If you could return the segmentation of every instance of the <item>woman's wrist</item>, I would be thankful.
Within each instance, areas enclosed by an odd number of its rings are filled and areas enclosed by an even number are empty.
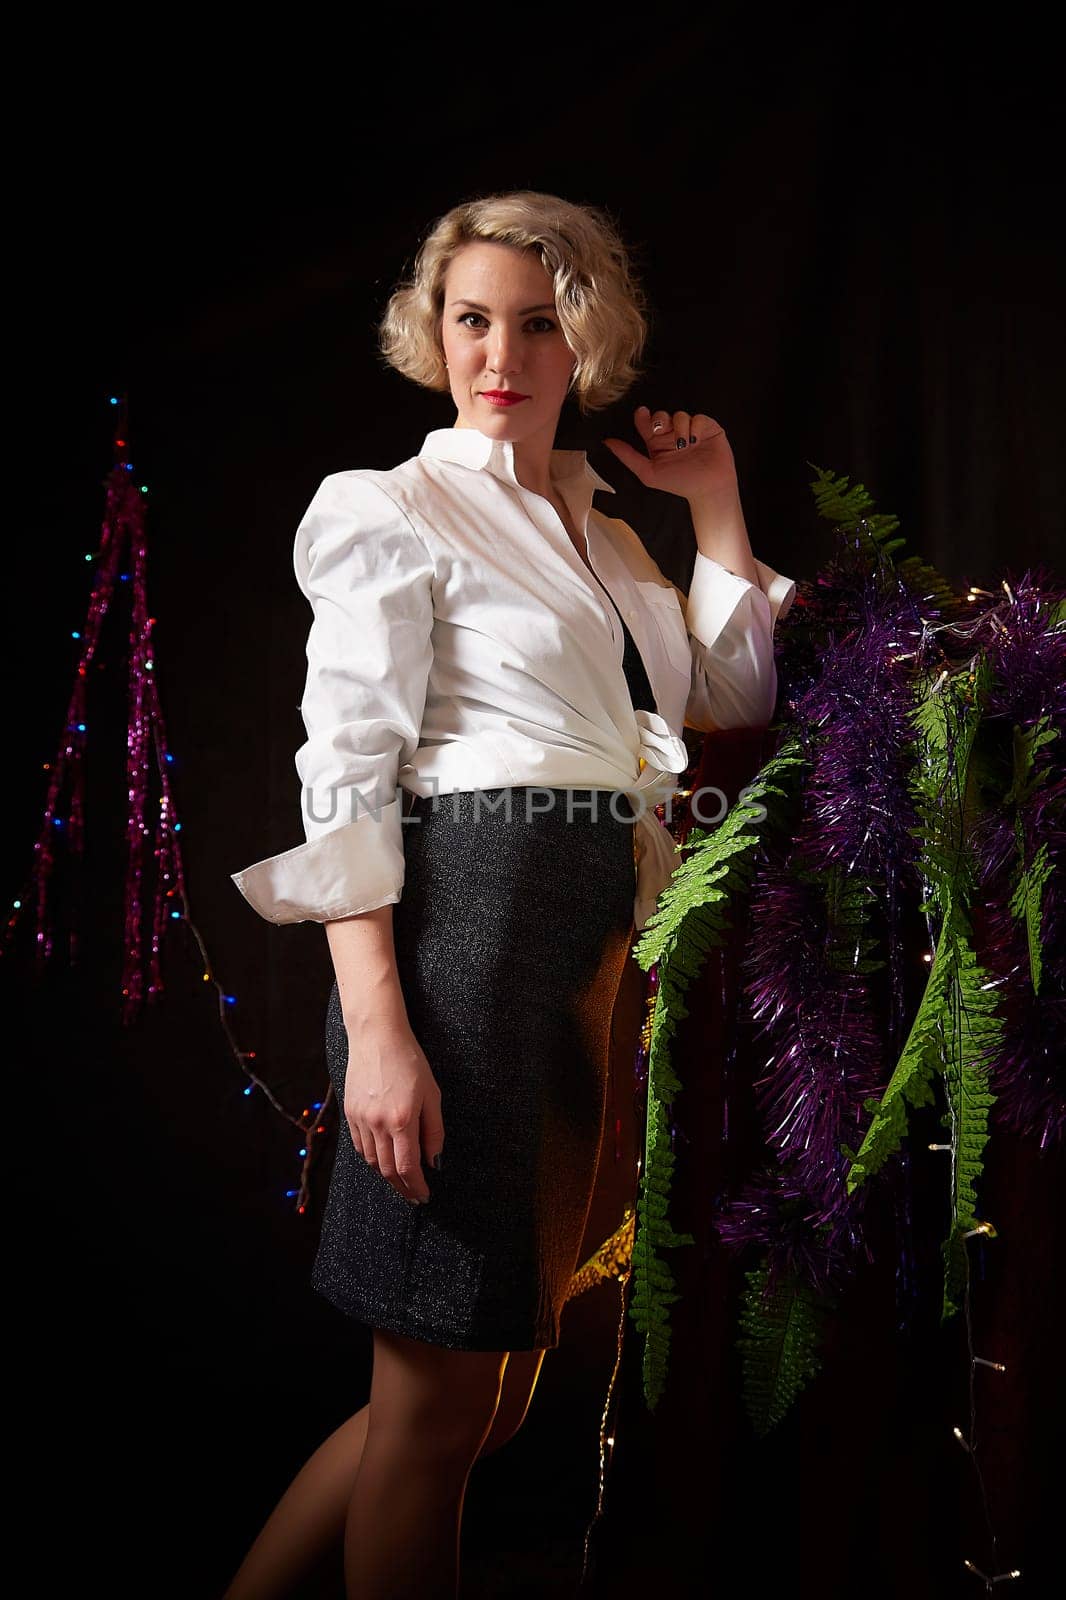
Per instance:
[[[392,922],[393,906],[389,903],[361,914],[327,923],[326,931],[336,975],[342,1017],[349,1028],[380,1024],[394,1029],[408,1026],[406,1008],[396,961]]]
[[[410,1029],[410,1025],[403,993],[398,974],[380,974],[376,981],[372,977],[363,979],[346,1000],[342,1000],[341,1011],[346,1028],[364,1030],[371,1026],[392,1032]]]
[[[707,558],[716,561],[738,576],[758,585],[758,577],[738,491],[732,489],[717,496],[688,500],[698,550]]]

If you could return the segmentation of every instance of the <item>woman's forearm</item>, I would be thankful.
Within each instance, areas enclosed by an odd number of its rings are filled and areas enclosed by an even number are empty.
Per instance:
[[[357,1027],[372,1021],[407,1025],[408,1021],[396,960],[392,917],[393,907],[390,903],[359,914],[324,923],[335,971],[342,1014],[347,1027]]]
[[[759,586],[759,579],[738,494],[731,493],[716,498],[688,501],[698,547],[703,555],[718,562],[736,575]]]

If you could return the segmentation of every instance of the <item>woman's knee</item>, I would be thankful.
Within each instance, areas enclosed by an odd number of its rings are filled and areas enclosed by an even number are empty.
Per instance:
[[[507,1352],[458,1351],[375,1329],[373,1371],[370,1404],[371,1427],[381,1436],[384,1429],[416,1434],[425,1449],[446,1454],[476,1452],[491,1428],[500,1398]]]

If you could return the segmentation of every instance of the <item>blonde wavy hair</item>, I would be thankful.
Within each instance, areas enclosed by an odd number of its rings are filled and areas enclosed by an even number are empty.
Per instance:
[[[604,408],[625,394],[639,375],[637,364],[648,334],[647,304],[615,222],[605,210],[530,189],[495,193],[458,204],[434,222],[418,248],[411,275],[393,290],[378,328],[379,349],[386,362],[403,375],[432,390],[449,391],[440,338],[445,275],[460,248],[475,241],[493,241],[536,252],[553,283],[556,310],[566,343],[577,359],[569,388],[583,414]]]

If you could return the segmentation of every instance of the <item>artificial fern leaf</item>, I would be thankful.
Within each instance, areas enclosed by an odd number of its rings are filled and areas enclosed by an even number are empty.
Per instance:
[[[668,1108],[683,1088],[672,1065],[670,1046],[679,1022],[688,1014],[684,994],[703,966],[710,949],[722,944],[729,924],[724,910],[735,893],[747,890],[754,870],[755,851],[765,828],[779,821],[783,804],[790,803],[800,770],[807,764],[795,735],[772,756],[715,830],[691,829],[686,849],[632,953],[645,970],[658,963],[658,985],[649,1041],[645,1151],[638,1204],[629,1314],[644,1335],[643,1382],[646,1402],[653,1411],[665,1386],[670,1340],[669,1305],[678,1299],[672,1272],[657,1252],[695,1241],[693,1235],[677,1233],[667,1219],[675,1161],[670,1141]]]
[[[846,1175],[846,1188],[849,1195],[882,1167],[888,1158],[899,1150],[908,1128],[905,1102],[916,1108],[934,1103],[932,1084],[935,1073],[940,1069],[942,1052],[940,1020],[950,976],[952,942],[942,936],[922,998],[899,1059],[881,1100],[867,1103],[874,1108],[871,1123]]]
[[[866,974],[884,968],[884,961],[869,954],[878,946],[878,939],[866,932],[873,906],[873,887],[859,877],[850,875],[841,865],[834,865],[822,872],[814,873],[799,872],[798,877],[809,880],[816,877],[823,883],[827,909],[827,967],[847,973]]]
[[[964,905],[971,887],[972,870],[966,837],[967,795],[971,787],[970,760],[988,674],[966,669],[953,676],[918,680],[918,701],[910,715],[916,730],[915,763],[910,784],[923,825],[917,830],[923,846],[920,869],[942,918],[927,986],[896,1066],[846,1177],[847,1192],[851,1194],[900,1148],[908,1126],[906,1107],[933,1104],[933,1074],[946,1071],[950,1054],[944,1040],[943,1016],[961,982],[959,968],[967,950]]]
[[[795,1278],[779,1278],[770,1294],[766,1293],[769,1277],[766,1262],[746,1272],[746,1288],[742,1291],[739,1317],[742,1333],[736,1344],[743,1357],[743,1389],[746,1410],[756,1435],[762,1438],[781,1421],[797,1395],[819,1371],[821,1363],[818,1349],[822,1339],[824,1307],[807,1284]]]
[[[907,590],[914,598],[946,619],[957,616],[963,609],[963,602],[939,571],[916,555],[911,555],[896,564],[896,574]]]
[[[1044,887],[1052,875],[1053,867],[1048,855],[1047,842],[1043,841],[1029,866],[1020,872],[1009,902],[1009,909],[1015,918],[1025,918],[1031,979],[1034,993],[1039,993],[1042,975],[1041,907]]]
[[[872,548],[877,548],[899,525],[899,519],[893,515],[872,513],[873,499],[860,482],[849,489],[847,475],[839,476],[808,463],[818,475],[811,487],[815,498],[817,513],[837,526],[843,526],[868,536]]]
[[[983,1169],[983,1151],[988,1138],[988,1112],[995,1099],[989,1088],[989,1064],[1002,1044],[1003,1024],[998,1012],[998,994],[988,973],[976,962],[967,910],[976,879],[971,840],[981,811],[982,761],[975,741],[992,676],[989,662],[981,655],[967,668],[921,686],[923,697],[913,715],[919,734],[919,757],[912,784],[925,832],[921,871],[942,914],[934,965],[919,1014],[925,1024],[923,1038],[926,1066],[938,1065],[944,1077],[947,1108],[945,1123],[952,1134],[951,1227],[943,1248],[945,1267],[943,1316],[957,1311],[967,1266],[965,1236],[975,1221],[976,1186]],[[1015,783],[1026,764],[1024,753],[1020,766],[1016,752]]]
[[[947,1008],[944,1047],[944,1071],[948,1108],[944,1121],[954,1132],[951,1183],[952,1227],[945,1246],[944,1318],[956,1312],[965,1283],[966,1249],[964,1234],[976,1224],[976,1187],[983,1170],[983,1151],[988,1139],[988,1113],[996,1098],[989,1086],[989,1065],[1002,1046],[1003,1023],[998,1011],[998,997],[988,972],[979,964],[970,944],[970,935],[960,916],[952,918],[954,934],[953,989]]]
[[[1031,861],[1025,865],[1025,834],[1020,811],[1048,775],[1048,768],[1035,771],[1035,757],[1040,748],[1059,737],[1060,729],[1052,725],[1049,713],[1045,713],[1029,728],[1013,727],[1013,781],[1003,800],[1016,808],[1016,833],[1019,861],[1018,874],[1008,903],[1012,916],[1025,919],[1031,979],[1034,993],[1039,993],[1042,974],[1042,952],[1041,923],[1043,890],[1052,873],[1052,864],[1048,857],[1046,841],[1042,843]]]
[[[800,739],[791,735],[761,769],[719,825],[711,831],[694,826],[689,831],[682,856],[632,952],[644,971],[670,957],[680,929],[693,911],[727,900],[734,891],[748,887],[754,863],[754,851],[766,827],[779,825],[786,803],[790,803],[798,785],[799,772],[808,764]],[[724,917],[715,912],[705,926],[721,934],[729,926]]]
[[[670,1145],[669,1120],[666,1108],[653,1094],[649,1075],[645,1168],[637,1206],[637,1226],[633,1249],[633,1278],[629,1314],[644,1337],[642,1372],[644,1393],[648,1408],[654,1410],[664,1390],[669,1357],[670,1327],[667,1307],[679,1298],[671,1270],[656,1252],[664,1249],[694,1243],[693,1235],[677,1233],[667,1220],[668,1199],[675,1161]]]
[[[893,515],[873,513],[873,499],[861,483],[848,488],[848,476],[838,476],[808,463],[819,476],[812,485],[818,513],[839,528],[845,528],[857,539],[860,546],[895,573],[896,578],[913,597],[945,618],[957,616],[962,609],[962,601],[939,571],[914,554],[894,561],[894,552],[903,547],[905,541],[901,536],[890,540],[887,536],[899,526],[899,519]]]
[[[1034,778],[1033,773],[1036,753],[1042,747],[1060,736],[1060,729],[1051,724],[1050,714],[1045,713],[1029,728],[1013,727],[1013,782],[1004,799],[1006,804],[1018,805],[1029,798],[1046,776],[1046,771]]]

